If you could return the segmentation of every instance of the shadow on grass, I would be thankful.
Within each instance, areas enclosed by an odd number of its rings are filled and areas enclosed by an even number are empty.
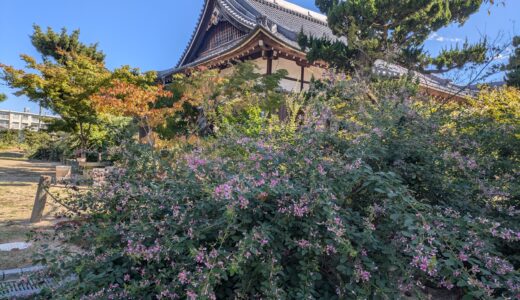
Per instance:
[[[23,183],[4,182],[0,182],[0,187],[4,186],[5,187],[12,187],[14,186],[19,187],[28,186],[32,186],[32,184],[26,183],[25,184]]]
[[[20,159],[24,159],[24,154],[20,152],[0,152],[0,158],[4,159],[13,158]]]

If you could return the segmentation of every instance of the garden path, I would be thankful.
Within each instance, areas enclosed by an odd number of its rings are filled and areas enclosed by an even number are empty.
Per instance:
[[[56,163],[29,160],[23,157],[23,153],[15,150],[7,151],[0,151],[0,244],[7,243],[23,242],[26,241],[26,234],[33,230],[49,230],[55,221],[54,214],[60,209],[49,200],[41,223],[31,224],[29,222],[33,205],[38,182],[40,175],[53,175],[55,169]],[[33,247],[23,250],[0,251],[0,269],[6,269],[23,267],[31,265],[31,259]]]

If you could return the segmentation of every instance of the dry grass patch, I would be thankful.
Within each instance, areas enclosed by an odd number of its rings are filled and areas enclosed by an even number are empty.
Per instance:
[[[56,205],[49,198],[46,208],[43,221],[37,224],[29,224],[29,220],[34,202],[35,193],[36,193],[38,180],[41,175],[52,175],[57,164],[53,163],[36,161],[30,161],[24,158],[22,153],[18,152],[0,152],[0,243],[6,243],[26,241],[28,233],[32,230],[51,230],[52,226],[56,221],[54,215],[62,209]],[[0,269],[4,269],[27,266],[31,264],[31,258],[36,247],[34,246],[26,250],[15,250],[8,252],[0,252]]]

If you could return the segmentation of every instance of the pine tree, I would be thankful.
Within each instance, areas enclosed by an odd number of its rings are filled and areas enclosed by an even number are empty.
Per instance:
[[[406,67],[428,73],[440,73],[463,67],[469,62],[480,63],[486,61],[487,43],[485,39],[475,44],[470,44],[466,41],[462,45],[443,50],[437,57],[431,57],[423,48],[424,43],[432,33],[443,27],[453,23],[462,24],[486,2],[494,2],[490,0],[421,0],[417,1],[403,0],[316,0],[316,4],[320,10],[328,15],[329,26],[338,39],[332,40],[322,37],[305,36],[302,32],[299,41],[301,46],[308,51],[308,58],[312,61],[321,59],[330,63],[334,67],[345,70],[370,70],[374,62],[378,59],[383,59],[390,62],[398,63]]]
[[[507,76],[506,81],[508,85],[520,88],[520,36],[516,36],[513,40],[514,53],[512,54],[506,67]]]

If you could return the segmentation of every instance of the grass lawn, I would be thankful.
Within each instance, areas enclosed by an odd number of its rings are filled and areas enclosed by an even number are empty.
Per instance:
[[[54,163],[35,161],[30,161],[24,158],[22,153],[12,150],[2,150],[0,153],[0,243],[6,243],[26,241],[26,235],[32,230],[50,230],[55,221],[54,214],[61,209],[48,199],[46,209],[44,213],[44,219],[39,224],[30,224],[28,221],[30,217],[33,205],[38,182],[40,175],[53,175],[56,164]],[[0,252],[0,269],[5,269],[21,267],[31,265],[31,258],[34,246],[27,250],[14,250],[10,252]]]

